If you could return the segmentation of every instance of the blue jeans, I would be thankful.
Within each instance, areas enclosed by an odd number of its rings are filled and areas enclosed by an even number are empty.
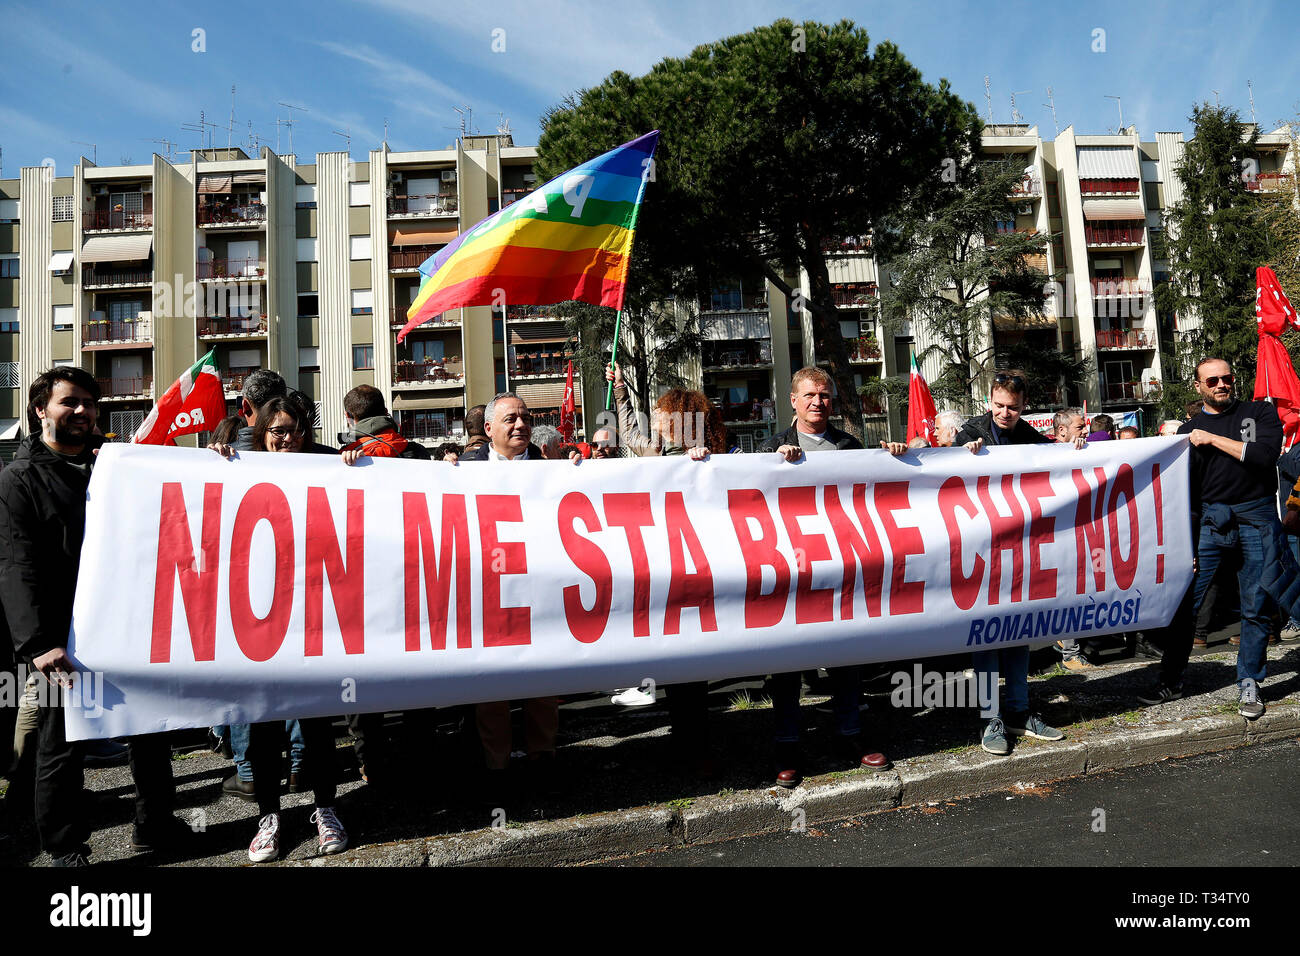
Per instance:
[[[253,778],[252,766],[247,757],[249,738],[249,724],[234,724],[227,727],[214,728],[214,732],[222,736],[222,730],[228,731],[232,753],[232,759],[235,765],[236,773],[241,781],[252,782]],[[300,724],[296,719],[285,722],[290,741],[290,773],[301,772],[304,759],[305,745]]]
[[[1027,646],[1016,646],[1001,649],[983,650],[972,653],[972,664],[977,676],[977,686],[991,688],[990,713],[981,716],[1002,716],[1007,713],[1024,714],[1029,711],[1028,679],[1029,651]],[[999,673],[1006,681],[1005,689],[1000,692],[997,683]]]
[[[860,732],[861,724],[859,707],[861,692],[860,668],[856,666],[827,668],[832,687],[832,708],[837,732],[842,736],[855,736]],[[773,674],[769,685],[772,695],[775,730],[774,738],[777,743],[797,743],[801,737],[799,698],[801,687],[801,673]]]

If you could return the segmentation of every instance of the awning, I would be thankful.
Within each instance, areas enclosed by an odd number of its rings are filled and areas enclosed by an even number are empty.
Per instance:
[[[233,180],[232,175],[204,175],[199,178],[197,192],[201,194],[222,194],[230,192]]]
[[[410,397],[398,395],[393,398],[392,406],[393,410],[421,410],[447,408],[463,408],[465,399],[462,395],[437,397]]]
[[[57,252],[53,253],[49,264],[49,271],[54,272],[66,272],[72,268],[74,253],[70,252]]]
[[[1141,179],[1135,150],[1131,147],[1078,147],[1078,176],[1082,179],[1094,178],[1105,179]]]
[[[1054,316],[1041,314],[1019,318],[1003,315],[994,316],[993,324],[998,331],[1023,331],[1053,329],[1057,328],[1057,320]]]
[[[152,250],[152,236],[148,234],[115,236],[96,236],[86,239],[81,251],[80,261],[84,264],[98,262],[127,261],[138,261],[148,259]]]
[[[1083,200],[1083,215],[1087,220],[1131,221],[1146,220],[1146,210],[1143,200],[1138,197],[1125,198],[1089,199]]]
[[[390,242],[394,246],[430,245],[442,245],[450,242],[456,238],[458,234],[457,229],[437,230],[396,229]]]
[[[11,440],[19,437],[20,420],[16,418],[5,418],[0,420],[0,440]]]
[[[238,184],[263,184],[267,181],[265,172],[259,171],[254,172],[238,173],[233,176],[233,183]]]
[[[547,333],[539,335],[525,336],[520,334],[512,328],[510,345],[517,345],[563,344],[569,341],[569,337],[564,334]]]
[[[539,408],[557,407],[561,406],[564,400],[566,384],[563,380],[552,383],[519,383],[514,388],[515,394],[528,405],[530,409]],[[581,406],[581,393],[575,384],[574,396],[576,405]]]

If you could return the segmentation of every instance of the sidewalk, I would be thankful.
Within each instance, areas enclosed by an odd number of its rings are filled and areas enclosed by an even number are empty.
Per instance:
[[[562,716],[559,797],[522,801],[502,814],[478,803],[473,751],[464,735],[439,738],[438,748],[406,749],[408,778],[382,789],[360,782],[345,735],[338,741],[345,775],[336,807],[350,835],[351,849],[333,858],[316,858],[309,794],[283,797],[283,861],[300,865],[540,865],[573,864],[820,823],[906,806],[933,804],[997,790],[1032,787],[1062,778],[1300,736],[1300,642],[1271,647],[1268,679],[1261,688],[1269,712],[1253,723],[1236,715],[1235,652],[1222,633],[1217,644],[1192,659],[1182,700],[1144,709],[1133,698],[1153,683],[1155,662],[1128,659],[1078,674],[1054,665],[1054,651],[1035,652],[1033,664],[1047,668],[1031,680],[1031,701],[1047,721],[1067,732],[1065,741],[1050,743],[1021,738],[1007,758],[988,755],[977,744],[982,723],[972,711],[891,706],[893,685],[883,671],[865,686],[864,738],[894,761],[891,771],[845,770],[830,753],[830,714],[818,708],[823,697],[805,697],[807,777],[794,791],[771,787],[771,715],[755,679],[714,685],[710,697],[715,776],[704,782],[672,761],[663,702],[637,710],[614,707],[605,696],[566,701]],[[126,767],[87,770],[87,786],[96,796],[92,862],[122,861],[134,865],[247,865],[246,847],[256,828],[256,805],[221,795],[220,782],[232,772],[230,763],[202,748],[174,759],[180,816],[199,829],[192,857],[162,860],[130,852],[131,781]],[[29,826],[0,844],[0,866],[40,862]],[[928,669],[959,670],[964,664],[957,658],[921,662]]]

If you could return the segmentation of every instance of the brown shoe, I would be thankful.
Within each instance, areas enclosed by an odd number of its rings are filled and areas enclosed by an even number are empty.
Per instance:
[[[1193,647],[1207,647],[1207,641],[1205,637],[1201,636],[1194,636]]]
[[[1095,666],[1080,656],[1080,657],[1067,658],[1062,661],[1062,666],[1071,671],[1090,671],[1097,668]]]
[[[1240,646],[1241,642],[1240,634],[1235,634],[1229,637],[1229,644],[1233,646]]]

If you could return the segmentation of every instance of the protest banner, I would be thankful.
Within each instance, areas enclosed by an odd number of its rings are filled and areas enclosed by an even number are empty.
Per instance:
[[[70,738],[118,736],[216,724],[427,707],[696,680],[920,657],[1148,628],[1168,623],[1191,577],[1186,438],[1162,438],[1090,445],[995,448],[973,455],[964,449],[924,449],[896,458],[877,450],[812,455],[793,465],[775,454],[601,461],[434,463],[365,459],[355,468],[328,456],[249,453],[232,462],[200,449],[105,445],[91,481],[69,652],[83,669],[104,675],[96,708],[66,708]]]

